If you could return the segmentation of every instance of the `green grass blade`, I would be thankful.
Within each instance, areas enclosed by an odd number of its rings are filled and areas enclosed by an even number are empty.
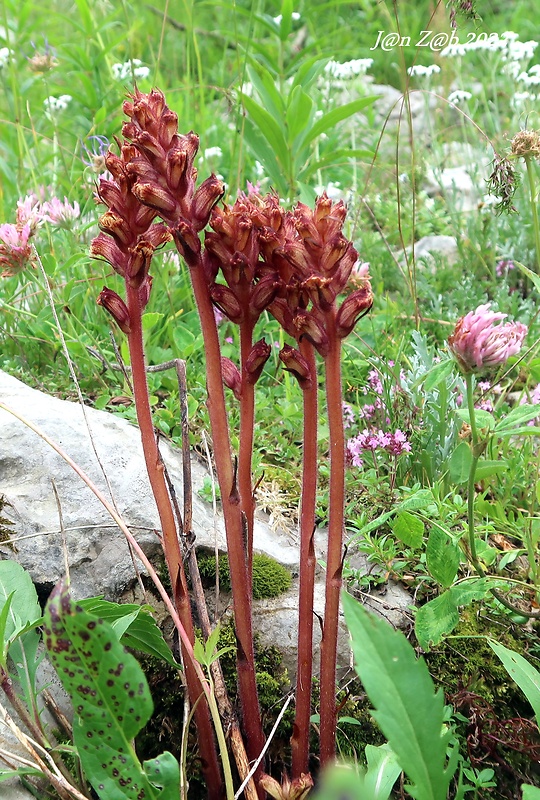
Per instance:
[[[538,725],[540,726],[540,672],[521,655],[505,647],[501,644],[492,640],[488,640],[488,644],[498,657],[511,677],[524,693],[529,701],[534,711]]]

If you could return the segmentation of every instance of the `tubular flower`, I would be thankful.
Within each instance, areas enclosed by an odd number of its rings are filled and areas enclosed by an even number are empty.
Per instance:
[[[521,323],[517,322],[500,324],[508,315],[491,311],[490,304],[485,304],[458,320],[454,331],[448,340],[449,347],[461,369],[465,373],[478,371],[505,363],[509,357],[517,354],[520,350],[528,329]]]
[[[129,312],[127,306],[117,293],[104,286],[97,299],[97,303],[108,311],[114,319],[120,328],[124,333],[129,334],[131,329],[130,324]]]
[[[313,787],[313,780],[309,774],[302,773],[299,778],[296,778],[291,781],[286,774],[283,778],[281,784],[271,776],[265,774],[259,781],[259,785],[275,800],[304,800],[307,796]]]

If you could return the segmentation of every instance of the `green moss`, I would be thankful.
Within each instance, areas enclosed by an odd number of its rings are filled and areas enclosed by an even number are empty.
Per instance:
[[[274,559],[264,554],[254,554],[253,559],[253,599],[260,599],[276,597],[285,592],[290,588],[292,580],[291,573],[282,565]],[[216,572],[216,561],[214,555],[206,553],[198,553],[198,560],[201,577],[205,583],[209,586],[215,582]],[[229,563],[227,555],[223,554],[218,558],[220,587],[225,591],[231,591]]]
[[[483,637],[495,638],[506,647],[523,655],[538,668],[538,662],[528,651],[535,640],[523,629],[501,619],[481,617],[474,605],[462,611],[462,619],[454,635],[424,657],[434,681],[443,688],[447,699],[455,711],[456,732],[461,740],[461,751],[464,758],[494,769],[497,788],[490,791],[490,797],[496,800],[517,797],[521,783],[527,782],[537,786],[539,780],[534,767],[531,746],[538,748],[538,732],[534,725],[528,726],[527,721],[533,718],[532,709],[524,696]]]

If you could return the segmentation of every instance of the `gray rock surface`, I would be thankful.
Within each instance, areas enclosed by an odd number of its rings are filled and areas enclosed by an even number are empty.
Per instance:
[[[436,264],[437,257],[444,259],[450,266],[458,261],[459,254],[458,245],[455,237],[446,235],[430,235],[422,238],[415,243],[414,247],[414,251],[417,262],[431,268]],[[409,255],[412,248],[408,248]]]
[[[9,413],[0,409],[0,488],[12,507],[6,507],[6,514],[14,521],[16,557],[30,573],[35,583],[51,588],[64,574],[64,560],[58,508],[52,484],[54,478],[61,506],[72,586],[76,597],[104,594],[107,599],[116,599],[134,580],[134,568],[128,548],[123,536],[99,501],[65,461],[28,427]],[[82,468],[110,500],[107,479],[118,509],[149,557],[157,557],[161,549],[155,530],[159,527],[158,515],[147,478],[138,429],[126,420],[106,412],[86,408],[87,425],[81,408],[78,404],[45,395],[0,371],[0,397],[5,404],[36,425],[59,445]],[[213,549],[216,539],[220,550],[226,549],[222,518],[214,519],[211,507],[196,495],[208,473],[196,458],[192,462],[194,492],[193,503],[194,530],[197,545]],[[276,532],[259,521],[255,531],[255,548],[290,566],[297,562],[297,550],[285,533]],[[181,455],[164,441],[161,445],[162,454],[179,497],[182,491]],[[14,551],[4,544],[0,549],[4,557],[13,557]]]

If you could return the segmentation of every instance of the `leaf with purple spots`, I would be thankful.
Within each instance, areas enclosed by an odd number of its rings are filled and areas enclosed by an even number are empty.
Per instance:
[[[49,656],[65,688],[71,696],[76,714],[73,726],[73,736],[86,776],[100,798],[110,800],[165,800],[173,794],[163,792],[160,784],[154,785],[154,773],[147,774],[134,751],[132,741],[149,719],[154,708],[144,673],[135,658],[124,649],[110,625],[83,609],[72,601],[67,587],[59,584],[52,592],[45,610],[44,639]],[[170,774],[170,757],[168,753],[166,773]]]

